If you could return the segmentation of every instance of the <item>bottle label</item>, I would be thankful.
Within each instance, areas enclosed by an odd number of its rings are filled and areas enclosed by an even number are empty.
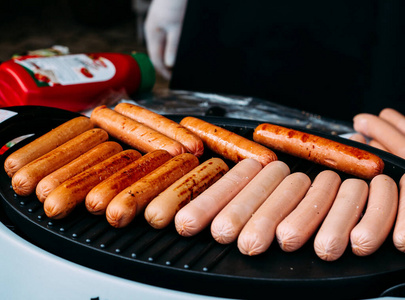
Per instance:
[[[76,54],[72,55],[64,55],[49,57],[16,58],[14,61],[24,67],[30,74],[38,86],[74,85],[78,84],[100,82],[106,81],[114,77],[116,70],[114,64],[106,58],[97,55]]]

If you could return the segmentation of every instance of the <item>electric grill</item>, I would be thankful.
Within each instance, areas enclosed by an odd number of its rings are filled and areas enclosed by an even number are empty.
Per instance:
[[[301,249],[292,253],[283,252],[275,241],[264,254],[254,257],[242,256],[235,244],[221,245],[214,241],[208,229],[194,237],[188,238],[179,236],[172,225],[162,230],[153,229],[140,215],[127,227],[119,229],[111,227],[103,216],[94,216],[87,212],[84,205],[79,205],[67,218],[60,220],[51,220],[45,215],[42,205],[35,196],[22,197],[15,194],[11,187],[11,182],[3,168],[4,160],[9,154],[58,125],[79,114],[47,107],[22,106],[1,109],[14,115],[0,122],[0,146],[22,135],[35,134],[14,145],[0,157],[0,193],[1,197],[0,218],[0,259],[6,268],[0,268],[0,278],[5,290],[14,288],[17,283],[7,282],[8,278],[26,278],[27,274],[45,290],[66,292],[69,282],[54,280],[55,274],[63,274],[80,284],[71,287],[72,291],[83,289],[93,292],[91,299],[104,299],[100,294],[110,295],[108,299],[119,299],[137,291],[140,299],[155,299],[160,298],[171,299],[215,297],[256,299],[281,295],[285,298],[305,298],[354,299],[401,294],[405,276],[405,254],[395,249],[390,236],[377,252],[367,257],[358,257],[351,253],[350,246],[340,259],[334,262],[325,262],[318,258],[313,249],[313,240],[308,241]],[[385,162],[385,172],[397,181],[405,171],[405,162],[398,157],[356,142],[323,133],[297,128],[364,149],[379,155]],[[248,138],[252,137],[253,129],[258,125],[258,121],[206,116],[204,120],[226,128]],[[287,163],[292,172],[305,172],[312,180],[324,167],[281,153],[277,153],[279,159]],[[8,249],[18,249],[15,254],[29,257],[29,263],[22,257],[16,259]],[[42,260],[54,262],[42,265],[50,268],[50,276],[41,267]],[[201,161],[215,154],[207,150]],[[4,273],[11,270],[22,275],[10,276]],[[32,298],[41,296],[35,294],[38,288],[32,288],[35,293],[27,292]],[[176,121],[180,121],[182,116],[170,115]],[[24,289],[25,282],[19,282],[19,289]],[[338,172],[343,181],[348,175]],[[37,278],[42,274],[45,278]]]

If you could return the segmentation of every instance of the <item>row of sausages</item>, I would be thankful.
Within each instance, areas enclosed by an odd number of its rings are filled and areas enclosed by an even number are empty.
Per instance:
[[[310,191],[322,190],[326,187],[330,199],[331,195],[327,179],[316,179],[311,186],[306,175],[302,173],[289,174],[289,167],[279,160],[270,147],[365,179],[380,178],[384,165],[380,158],[368,152],[305,133],[269,124],[261,124],[255,129],[253,141],[197,118],[187,117],[177,123],[136,105],[121,103],[114,110],[103,106],[95,108],[90,118],[79,117],[69,121],[13,153],[6,159],[4,167],[7,173],[12,179],[12,186],[16,193],[23,196],[30,195],[35,191],[39,200],[44,203],[45,213],[52,218],[64,218],[82,201],[92,214],[105,214],[109,223],[116,228],[126,226],[142,211],[147,221],[155,228],[163,228],[174,220],[177,231],[184,236],[196,234],[211,224],[211,231],[217,242],[230,243],[238,238],[238,246],[242,253],[254,255],[265,251],[274,238],[266,234],[266,241],[262,241],[256,228],[265,228],[265,233],[272,228],[283,228],[287,213],[297,209],[311,200]],[[204,146],[236,164],[231,168],[220,158],[211,158],[200,164],[199,158],[204,152]],[[310,209],[306,207],[308,220],[321,222],[329,209],[328,205],[314,204],[317,208],[325,207],[321,213],[316,209],[316,215],[311,217]],[[277,239],[284,250],[293,251],[290,244],[303,245],[305,239],[298,243],[279,233]],[[310,237],[319,225],[305,222],[306,238]],[[125,151],[120,144],[108,140],[109,135],[134,148]],[[339,177],[334,171],[327,171],[317,175],[321,178],[325,176]],[[267,221],[254,221],[262,215],[266,215]],[[328,261],[332,255],[318,255]],[[295,197],[294,200],[280,200],[286,197]],[[276,199],[267,204],[272,197]],[[283,207],[283,213],[277,213]],[[250,232],[249,228],[257,233]]]

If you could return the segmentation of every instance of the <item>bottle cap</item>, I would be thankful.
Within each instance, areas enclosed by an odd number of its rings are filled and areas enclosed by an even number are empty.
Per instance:
[[[152,90],[153,87],[155,83],[156,77],[155,70],[153,65],[149,58],[145,53],[137,52],[132,52],[131,55],[137,62],[140,69],[141,75],[141,83],[139,88],[139,92],[146,92]]]

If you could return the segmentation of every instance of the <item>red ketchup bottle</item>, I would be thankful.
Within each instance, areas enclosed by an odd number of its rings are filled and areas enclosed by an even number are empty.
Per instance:
[[[26,105],[35,105],[55,107],[73,111],[82,111],[104,103],[99,103],[113,92],[130,96],[136,93],[151,91],[155,82],[155,73],[154,68],[147,55],[143,53],[135,52],[130,54],[112,53],[98,53],[61,55],[45,57],[41,56],[24,56],[9,60],[0,64],[0,107]]]

